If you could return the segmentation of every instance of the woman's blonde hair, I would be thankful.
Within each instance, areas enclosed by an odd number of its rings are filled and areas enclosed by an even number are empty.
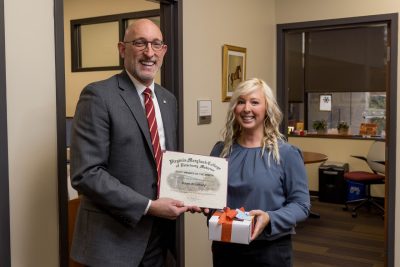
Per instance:
[[[262,146],[262,155],[267,147],[269,149],[268,156],[271,156],[272,151],[272,157],[278,164],[280,159],[279,154],[278,141],[284,140],[284,136],[279,131],[279,126],[283,117],[275,98],[270,87],[262,80],[257,78],[253,78],[248,80],[241,82],[234,91],[230,101],[229,108],[226,119],[226,124],[222,134],[224,141],[224,146],[220,156],[225,157],[229,155],[232,149],[233,143],[241,136],[241,128],[238,122],[236,121],[234,111],[237,105],[238,99],[241,96],[250,94],[257,90],[261,90],[265,97],[266,105],[264,125],[264,136],[261,144]]]

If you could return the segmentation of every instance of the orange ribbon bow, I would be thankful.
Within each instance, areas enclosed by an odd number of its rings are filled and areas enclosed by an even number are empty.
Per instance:
[[[232,241],[231,240],[232,228],[232,224],[234,219],[238,212],[235,210],[228,208],[230,207],[225,207],[227,208],[224,208],[224,212],[217,211],[212,215],[217,216],[219,216],[218,224],[222,224],[221,239],[221,241],[228,242]],[[243,207],[239,209],[244,212],[244,208]]]

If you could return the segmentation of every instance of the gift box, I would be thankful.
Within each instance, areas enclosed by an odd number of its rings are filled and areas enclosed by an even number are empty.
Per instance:
[[[210,240],[226,242],[235,243],[245,244],[249,244],[251,240],[251,236],[253,232],[254,224],[254,216],[249,216],[247,212],[242,209],[235,210],[231,210],[228,208],[223,211],[216,211],[213,215],[209,220],[209,238]]]

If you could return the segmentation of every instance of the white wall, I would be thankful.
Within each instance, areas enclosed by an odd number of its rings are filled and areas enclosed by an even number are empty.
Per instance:
[[[189,0],[183,0],[183,72],[184,82],[184,146],[186,152],[208,155],[216,141],[220,139],[220,131],[223,127],[228,104],[221,102],[222,72],[222,48],[224,44],[233,45],[247,48],[247,78],[256,77],[262,78],[275,89],[275,31],[274,0],[205,0],[201,1]],[[186,266],[191,267],[202,266],[212,266],[211,255],[211,243],[208,239],[205,217],[199,214],[185,214],[185,248]],[[212,99],[212,123],[207,125],[197,125],[197,100]]]
[[[53,0],[5,0],[5,27],[7,103],[10,203],[11,245],[11,262],[13,267],[53,267],[58,266],[58,219],[56,129],[55,68],[54,45],[54,33]]]

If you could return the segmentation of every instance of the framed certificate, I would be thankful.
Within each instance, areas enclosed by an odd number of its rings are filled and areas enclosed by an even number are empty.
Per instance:
[[[177,152],[166,151],[163,155],[159,197],[166,197],[178,200],[183,201],[185,205],[221,209],[226,207],[227,195],[227,187],[228,161],[224,158],[206,156]]]

